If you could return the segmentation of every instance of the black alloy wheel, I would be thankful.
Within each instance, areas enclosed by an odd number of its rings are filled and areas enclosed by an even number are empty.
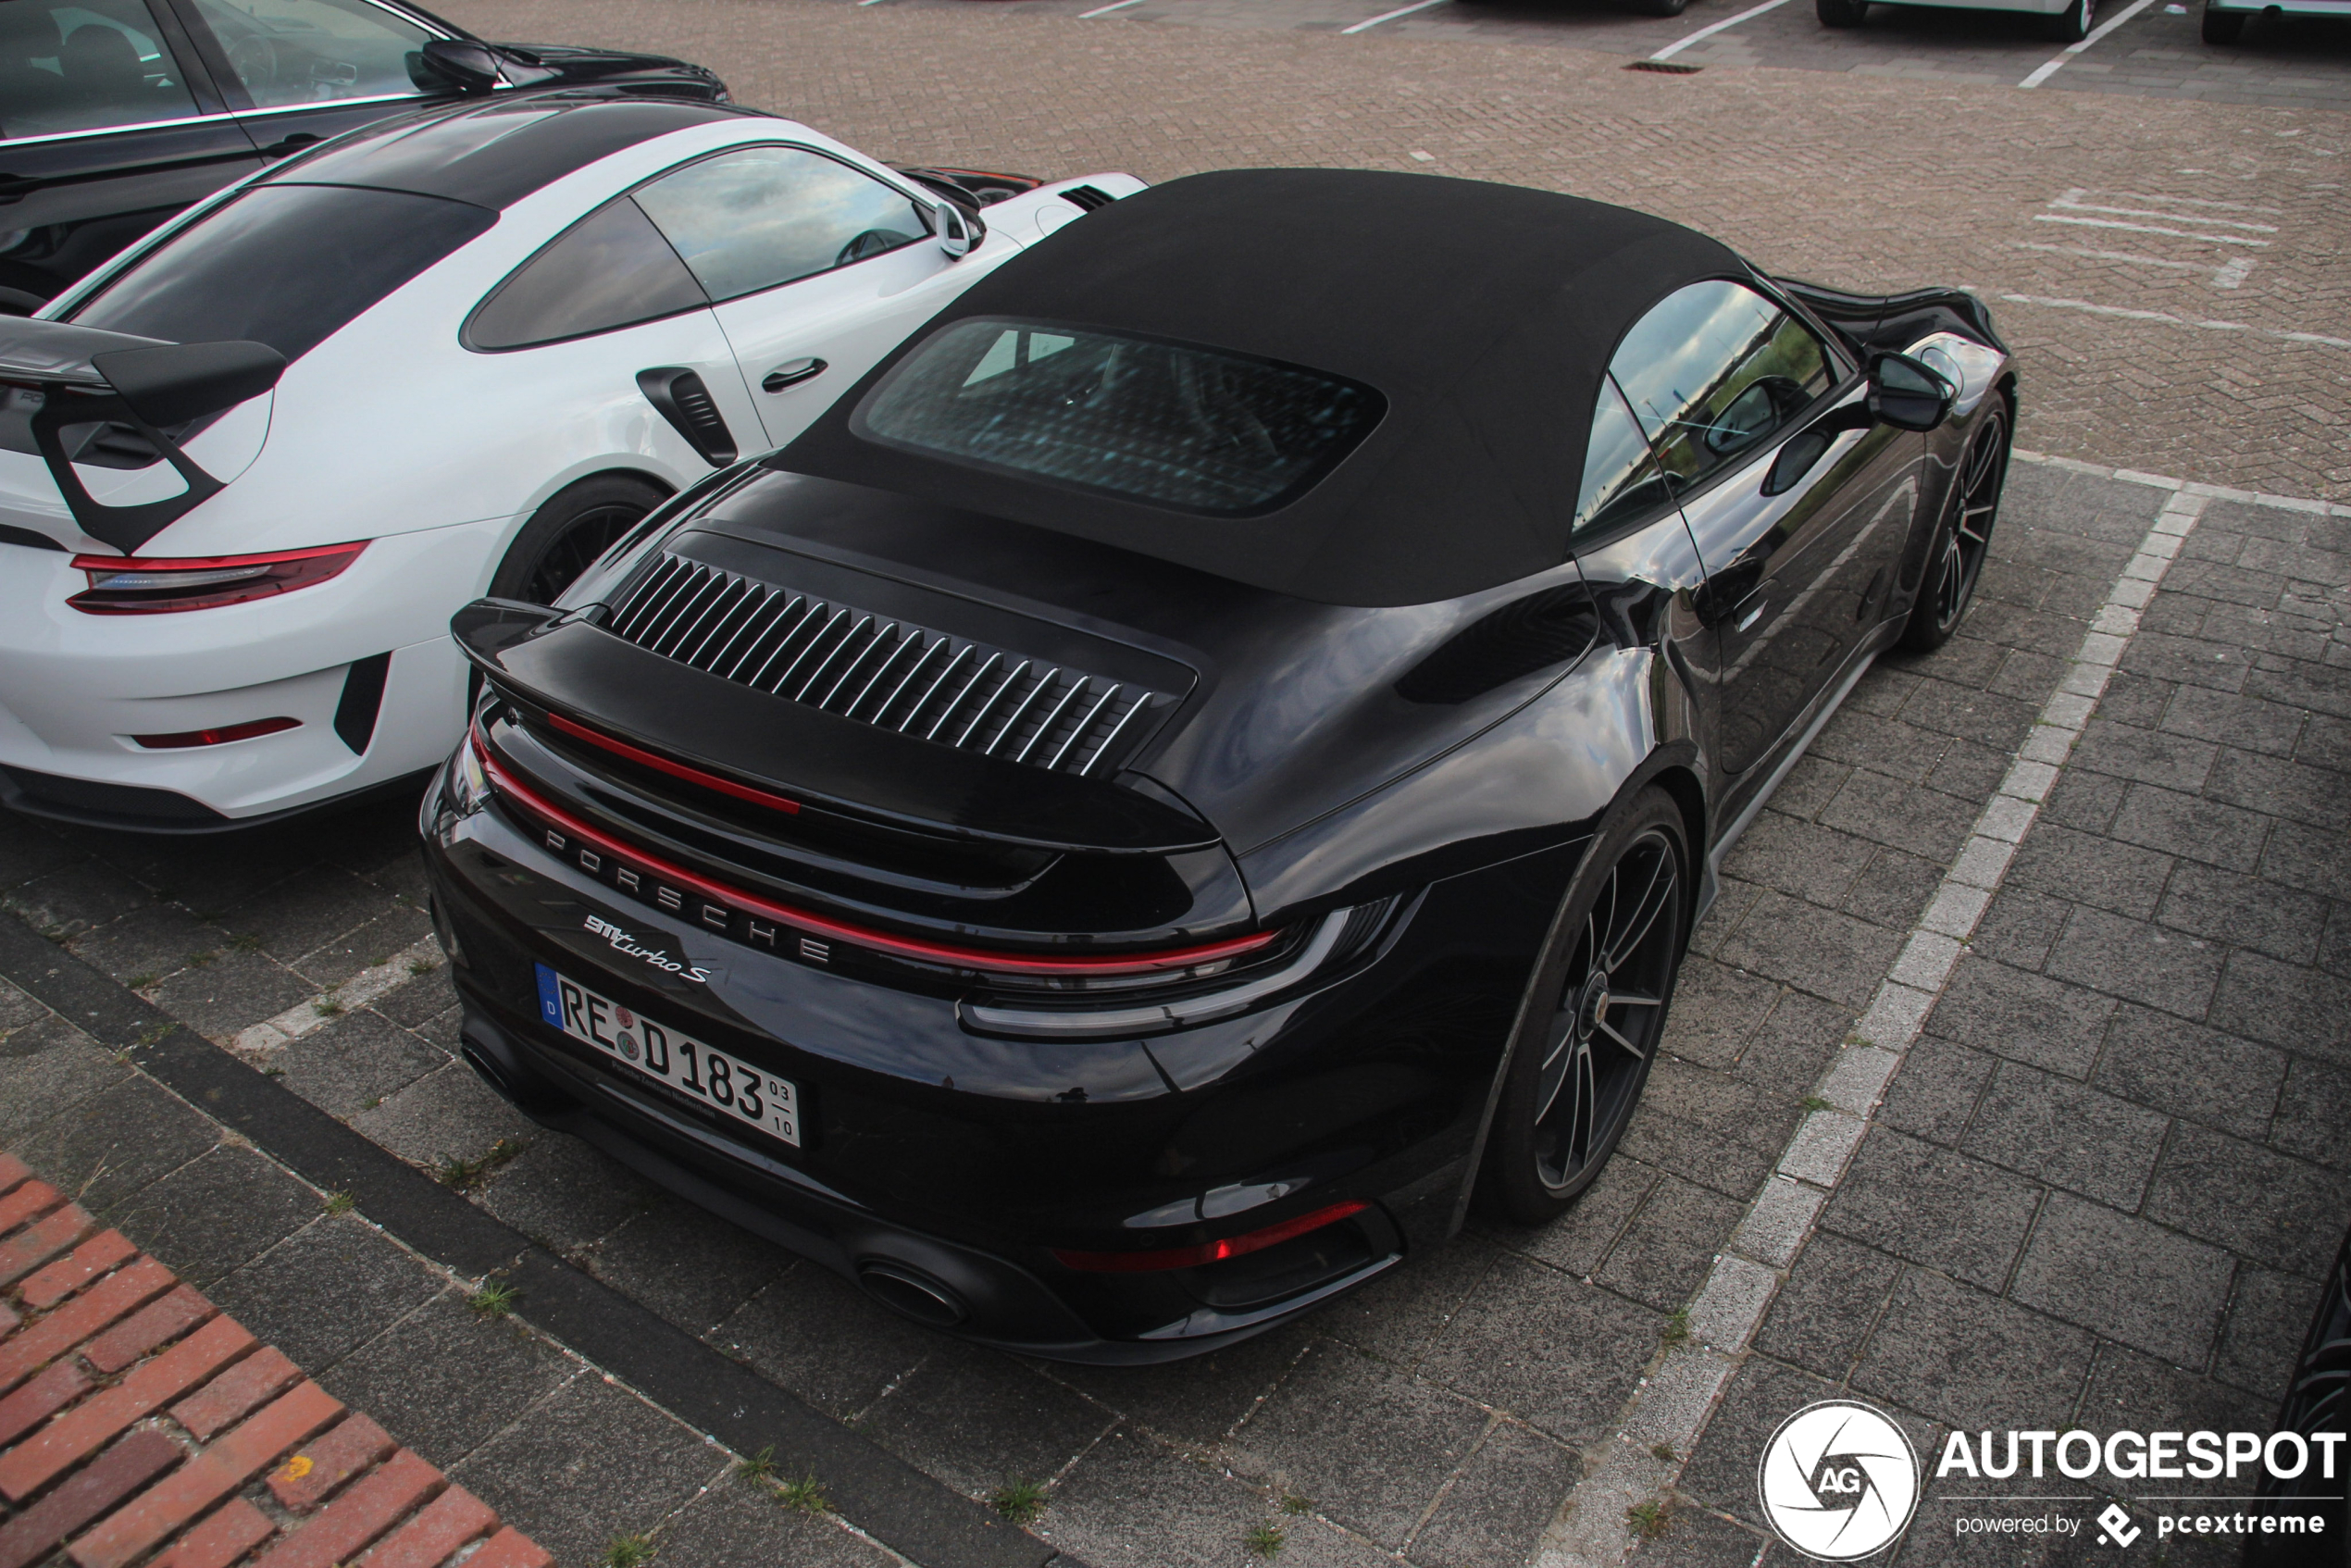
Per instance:
[[[491,581],[490,595],[550,605],[600,556],[667,496],[653,481],[630,475],[603,474],[578,480],[547,500],[520,530]]]
[[[1953,635],[1971,604],[1983,567],[2005,481],[2009,454],[2006,415],[1997,408],[1985,417],[1969,445],[1931,550],[1919,601],[1909,614],[1900,642],[1906,651],[1923,653],[1938,648]]]
[[[1816,17],[1822,25],[1834,28],[1851,28],[1865,25],[1868,14],[1868,0],[1816,0]]]
[[[1644,789],[1597,839],[1567,897],[1530,995],[1488,1137],[1481,1190],[1510,1220],[1537,1226],[1555,1218],[1594,1181],[1623,1136],[1658,1051],[1686,940],[1690,883],[1689,862],[1679,807],[1661,789]]]

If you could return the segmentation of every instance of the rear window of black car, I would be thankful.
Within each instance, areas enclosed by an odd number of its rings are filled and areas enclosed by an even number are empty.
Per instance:
[[[865,401],[852,420],[856,434],[884,445],[1203,516],[1243,516],[1273,510],[1309,490],[1370,432],[1386,409],[1382,395],[1361,383],[1299,367],[1163,341],[994,318],[972,318],[951,327],[909,355]]]
[[[268,184],[249,189],[143,259],[72,315],[76,323],[175,342],[246,340],[267,343],[292,361],[407,281],[489,229],[498,215],[469,204],[407,193],[352,187]]]

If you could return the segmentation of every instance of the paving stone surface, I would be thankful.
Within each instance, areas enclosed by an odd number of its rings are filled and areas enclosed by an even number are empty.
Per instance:
[[[1573,46],[1449,29],[1446,6],[1356,36],[1257,25],[1290,6],[1327,5],[1333,26],[1391,8],[1381,0],[1149,0],[1161,22],[1075,19],[1083,0],[889,0],[870,7],[838,0],[451,0],[450,15],[489,37],[562,38],[660,51],[712,63],[745,103],[793,116],[882,157],[1065,176],[1124,168],[1152,180],[1219,167],[1304,164],[1427,171],[1557,189],[1657,212],[1715,234],[1766,269],[1851,287],[1967,286],[1985,296],[2025,367],[2019,437],[2026,448],[2258,492],[2351,501],[2345,412],[2351,375],[2350,201],[2351,119],[2335,110],[2070,90],[2072,67],[2030,93],[2009,86],[2057,50],[2018,39],[2000,72],[1937,72],[1926,56],[1964,36],[1981,43],[2010,23],[1984,13],[1878,11],[1852,45],[1908,35],[1898,75],[1786,69],[1770,57],[1680,77],[1629,70],[1608,47],[1649,49],[1746,8],[1740,0],[1705,0],[1670,21],[1545,0],[1504,0],[1544,38],[1572,33]],[[1794,0],[1748,25],[1820,35],[1809,4]],[[2128,26],[2171,36],[2196,24],[2156,5]],[[1224,12],[1245,25],[1165,25]],[[1734,48],[1745,26],[1693,48]]]
[[[1775,1163],[2166,492],[2038,463],[2019,466],[1971,621],[1937,655],[1880,661],[1727,861],[1722,896],[1694,936],[1666,1049],[1623,1152],[1574,1213],[1538,1234],[1480,1222],[1450,1247],[1305,1323],[1184,1366],[1123,1371],[1048,1366],[979,1353],[893,1319],[832,1276],[675,1203],[581,1144],[529,1127],[456,1063],[454,996],[428,952],[405,802],[286,825],[231,843],[142,840],[0,818],[0,903],[295,1090],[655,1312],[971,1496],[1045,1485],[1044,1537],[1094,1564],[1243,1563],[1250,1531],[1281,1529],[1284,1562],[1526,1563],[1609,1442],[1628,1394],[1677,1363],[1665,1339],[1736,1228],[1772,1198]],[[1786,1232],[1794,1263],[1640,1562],[1752,1562],[1756,1445],[1805,1400],[1847,1388],[1895,1408],[1928,1445],[1943,1422],[2053,1424],[2143,1400],[2259,1424],[2305,1323],[2351,1173],[2351,915],[2345,907],[2351,697],[2344,629],[2351,523],[2222,500],[2208,506],[1826,1211]],[[1647,205],[1720,233],[1768,267],[1863,287],[1956,280],[1990,295],[2026,365],[2025,445],[2262,492],[2351,497],[2343,416],[2351,367],[2345,319],[2343,121],[2301,108],[2134,98],[2122,133],[2110,93],[2063,72],[2037,94],[1977,84],[1947,56],[1883,81],[1856,61],[1797,77],[1729,31],[1688,79],[1623,71],[1603,44],[1524,12],[1466,38],[1438,18],[1347,39],[1266,12],[1080,22],[1060,0],[852,7],[836,0],[450,0],[481,31],[655,48],[717,64],[745,101],[790,112],[882,156],[1065,175],[1121,167],[1152,179],[1235,163],[1355,164],[1511,180]],[[451,1288],[355,1219],[273,1208],[266,1180],[254,1214],[220,1227],[210,1290],[452,1473],[501,1452],[544,1480],[547,1537],[571,1551],[642,1528],[690,1561],[880,1562],[878,1548],[713,1487],[694,1436],[612,1405],[593,1370],[468,1312]],[[159,1181],[215,1203],[218,1132],[29,1001],[0,988],[0,1127],[125,1214]],[[644,1420],[653,1457],[637,1490],[516,1429],[532,1411],[592,1442]],[[2160,211],[2265,225],[2254,267],[2222,288],[2232,231],[2204,221],[2156,235],[2093,228],[2151,192]],[[1706,0],[1681,20],[1605,19],[1647,51],[1730,7]],[[1951,30],[1880,9],[1887,36],[1946,46]],[[466,1388],[400,1374],[404,1356],[462,1367]],[[1955,178],[1947,131],[1958,120],[1975,160]],[[1925,1531],[1904,1561],[1939,1561]]]

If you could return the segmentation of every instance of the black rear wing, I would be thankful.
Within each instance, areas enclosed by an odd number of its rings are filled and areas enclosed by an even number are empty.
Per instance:
[[[178,344],[63,322],[0,317],[0,446],[42,456],[77,525],[86,533],[131,554],[178,518],[223,489],[222,483],[189,458],[180,443],[205,421],[274,388],[287,363],[277,351],[258,342],[238,341]],[[180,475],[186,488],[180,494],[153,502],[117,506],[94,500],[77,475],[64,434],[70,428],[118,423],[137,432]]]

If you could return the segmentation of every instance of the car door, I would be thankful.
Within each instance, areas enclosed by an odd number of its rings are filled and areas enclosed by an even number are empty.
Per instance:
[[[137,0],[8,0],[0,6],[0,310],[27,313],[175,212],[258,166],[254,145],[235,121],[172,11]]]
[[[190,37],[222,86],[233,111],[264,156],[280,156],[392,114],[456,98],[460,93],[422,65],[421,49],[439,35],[404,14],[362,0],[168,0],[184,19]]]
[[[789,441],[981,269],[948,256],[932,238],[925,203],[841,159],[806,147],[769,144],[734,149],[691,163],[638,190],[636,199],[691,268],[715,305],[771,447]]]
[[[1856,416],[1866,390],[1849,364],[1781,304],[1741,283],[1721,279],[1687,286],[1666,298],[1629,331],[1611,368],[1648,437],[1708,573],[1701,608],[1716,635],[1721,702],[1716,750],[1725,772],[1737,773],[1769,754],[1883,615],[1916,502],[1921,439]]]

